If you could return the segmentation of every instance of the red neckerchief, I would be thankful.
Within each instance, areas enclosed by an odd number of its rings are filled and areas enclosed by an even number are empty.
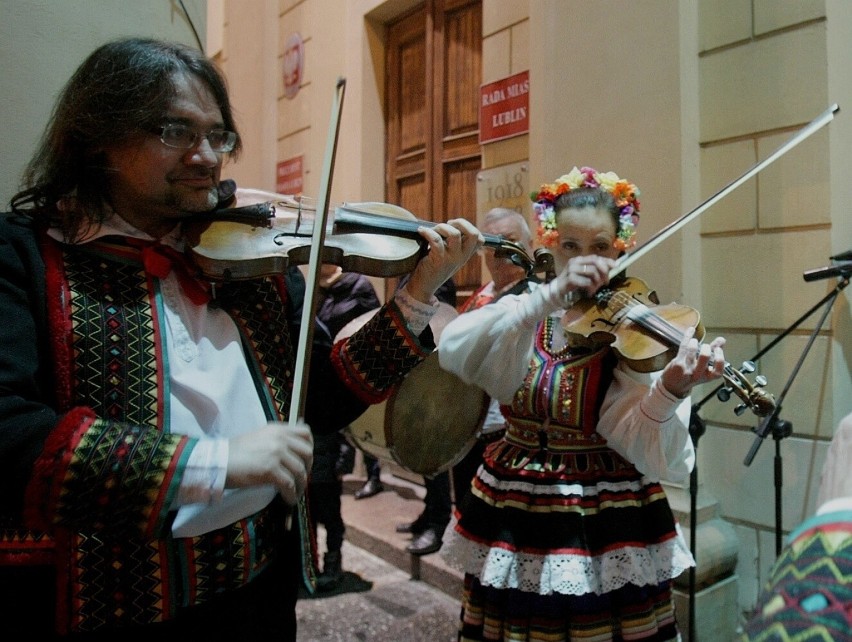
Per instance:
[[[127,238],[128,244],[140,249],[142,262],[146,272],[161,279],[166,277],[173,270],[186,296],[196,305],[202,305],[210,301],[210,284],[200,279],[198,268],[183,254],[172,248],[157,241],[148,241],[132,238]]]

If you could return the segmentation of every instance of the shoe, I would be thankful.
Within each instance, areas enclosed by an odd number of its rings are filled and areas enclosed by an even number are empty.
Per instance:
[[[419,518],[418,518],[411,522],[402,523],[395,525],[395,532],[400,533],[409,533],[415,535],[419,535],[425,531],[427,527],[427,524]]]
[[[366,483],[359,490],[355,492],[354,496],[355,500],[371,497],[383,491],[384,488],[380,480],[376,479],[368,479]]]
[[[342,558],[340,550],[339,551],[327,552],[324,557],[323,570],[317,578],[317,589],[320,591],[330,591],[337,587],[343,579]]]
[[[405,549],[411,554],[420,556],[436,552],[442,547],[442,539],[443,529],[439,531],[437,527],[429,526]]]

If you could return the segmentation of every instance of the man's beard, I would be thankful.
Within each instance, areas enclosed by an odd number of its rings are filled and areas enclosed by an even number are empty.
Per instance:
[[[180,194],[175,196],[174,205],[182,211],[192,214],[207,212],[216,208],[219,202],[219,197],[217,188],[213,186],[206,191],[206,196],[196,192],[189,194]]]

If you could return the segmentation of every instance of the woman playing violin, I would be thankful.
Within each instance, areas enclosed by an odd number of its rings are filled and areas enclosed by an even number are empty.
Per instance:
[[[694,563],[658,480],[682,481],[688,478],[696,457],[688,429],[691,387],[721,377],[724,365],[722,337],[700,346],[692,327],[685,330],[675,356],[658,372],[640,373],[626,365],[609,343],[577,342],[561,325],[571,303],[606,287],[617,258],[632,246],[640,205],[636,186],[610,172],[576,168],[533,195],[540,242],[553,250],[556,276],[527,294],[511,296],[458,317],[445,328],[439,350],[440,366],[479,386],[499,401],[509,427],[504,437],[489,447],[468,493],[457,509],[442,556],[465,572],[459,640],[630,640],[658,641],[679,639],[671,593],[671,581]]]

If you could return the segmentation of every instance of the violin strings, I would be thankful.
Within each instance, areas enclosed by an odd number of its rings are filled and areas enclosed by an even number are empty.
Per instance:
[[[335,221],[337,225],[351,225],[360,226],[380,232],[391,230],[398,232],[407,232],[412,238],[419,239],[417,231],[420,226],[434,227],[437,223],[432,221],[425,221],[417,219],[410,220],[379,214],[375,214],[350,207],[339,207],[340,212],[344,216],[339,216]],[[490,234],[483,234],[485,245],[497,248],[509,247],[512,251],[517,252],[515,244],[510,241],[505,241],[501,236]]]
[[[628,316],[631,320],[667,341],[673,346],[678,345],[683,337],[682,332],[668,321],[653,312],[648,306],[633,299],[623,292],[616,292],[613,297],[619,305],[627,310]],[[640,309],[644,309],[643,313],[636,313]]]
[[[627,308],[630,319],[649,330],[654,332],[671,342],[673,346],[679,344],[683,338],[683,334],[667,320],[653,313],[651,309],[622,293],[616,293],[615,297],[619,299],[623,307]],[[740,386],[745,385],[742,378],[726,360],[723,370],[727,382]],[[630,314],[630,312],[643,307],[648,311],[642,314]],[[708,366],[712,366],[712,360]]]
[[[683,333],[666,319],[657,314],[648,306],[634,299],[625,292],[614,292],[608,297],[607,306],[612,301],[624,311],[630,320],[668,340],[673,347],[679,345],[683,338]],[[760,394],[742,374],[731,366],[729,362],[725,361],[722,377],[731,391],[735,393],[739,398],[759,416],[767,415],[775,408],[775,403],[771,396]],[[707,367],[712,367],[714,362],[711,360]],[[616,308],[613,317],[620,310]]]

